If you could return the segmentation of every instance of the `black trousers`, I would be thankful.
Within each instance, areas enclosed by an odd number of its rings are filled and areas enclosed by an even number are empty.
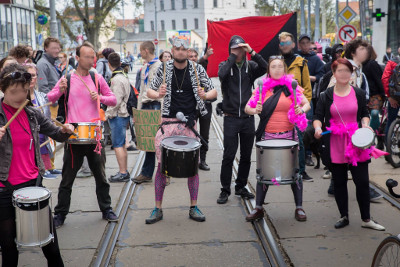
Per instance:
[[[232,170],[233,164],[237,151],[239,143],[240,141],[240,156],[238,174],[236,181],[235,190],[238,190],[246,186],[248,179],[249,172],[251,164],[251,155],[254,142],[255,132],[254,117],[252,116],[244,118],[225,116],[224,119],[224,150],[220,178],[221,184],[222,186],[221,191],[227,192],[229,194],[231,193],[230,186],[232,178]]]
[[[296,207],[302,206],[303,198],[303,183],[301,179],[297,185],[297,183],[291,184],[291,187],[293,194]],[[260,183],[257,182],[256,191],[256,206],[258,206],[262,207],[264,203],[267,192],[269,188],[269,185],[264,184]]]
[[[356,196],[360,211],[362,220],[366,220],[370,219],[370,204],[369,187],[369,183],[368,162],[362,162],[355,166],[347,164],[336,164],[332,163],[332,168],[331,170],[334,183],[334,190],[335,198],[341,217],[346,216],[348,217],[348,192],[347,188],[348,174],[348,168],[352,175],[356,188]]]
[[[111,198],[109,192],[110,186],[106,179],[105,170],[105,165],[106,159],[105,152],[103,147],[100,155],[94,151],[96,144],[78,145],[65,144],[64,151],[64,162],[62,172],[62,179],[59,188],[58,199],[58,203],[55,209],[55,214],[59,214],[65,216],[68,214],[70,207],[72,188],[77,173],[81,167],[85,156],[87,157],[89,166],[94,176],[96,184],[96,194],[99,207],[102,212],[111,209]]]
[[[209,140],[209,135],[210,127],[212,112],[212,104],[210,103],[205,103],[208,112],[207,115],[203,116],[200,115],[200,112],[198,112],[198,118],[200,129],[200,134],[205,141],[208,142]],[[209,148],[205,146],[201,146],[200,151],[200,158],[201,162],[206,160],[206,156],[208,149]]]

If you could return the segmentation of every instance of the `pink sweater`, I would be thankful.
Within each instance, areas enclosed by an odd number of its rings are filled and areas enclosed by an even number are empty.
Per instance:
[[[91,122],[92,119],[99,117],[97,105],[97,101],[91,99],[90,95],[86,87],[83,83],[74,72],[71,76],[71,83],[69,96],[68,103],[68,111],[67,118],[69,123],[87,122]],[[117,102],[115,95],[112,92],[103,77],[97,74],[100,91],[100,102],[108,106],[115,106]],[[63,93],[60,92],[59,87],[60,79],[53,89],[47,94],[49,101],[54,102],[58,100],[62,95]],[[92,80],[90,75],[81,77],[91,91],[96,91],[96,87]]]

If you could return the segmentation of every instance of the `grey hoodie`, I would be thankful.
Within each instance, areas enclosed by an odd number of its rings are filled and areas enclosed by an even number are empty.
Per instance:
[[[44,93],[46,94],[51,91],[56,84],[60,78],[60,74],[57,70],[55,64],[56,58],[53,58],[46,53],[44,53],[40,60],[39,60],[37,64],[38,74],[38,87],[39,91]]]

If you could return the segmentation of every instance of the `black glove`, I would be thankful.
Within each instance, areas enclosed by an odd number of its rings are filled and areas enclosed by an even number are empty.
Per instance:
[[[222,116],[223,116],[223,111],[222,102],[221,102],[217,104],[216,107],[216,111],[217,115]]]

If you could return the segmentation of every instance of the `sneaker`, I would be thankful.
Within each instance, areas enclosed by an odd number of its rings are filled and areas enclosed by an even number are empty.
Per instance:
[[[263,218],[264,216],[264,210],[262,209],[256,208],[250,212],[251,213],[246,216],[246,221],[250,222],[251,221],[255,221]]]
[[[378,200],[382,198],[383,196],[376,191],[372,188],[369,189],[370,198],[370,202],[379,202]]]
[[[134,182],[138,184],[140,184],[144,182],[151,182],[152,180],[152,178],[150,177],[145,176],[141,174],[138,176],[131,180]]]
[[[352,180],[353,178],[351,173],[349,169],[348,171],[348,180]]]
[[[137,151],[138,150],[135,146],[131,145],[127,147],[127,151]]]
[[[56,179],[58,176],[59,175],[51,174],[50,171],[45,171],[44,175],[43,176],[44,179]]]
[[[361,226],[364,228],[368,228],[380,231],[384,231],[385,229],[385,227],[379,224],[375,221],[371,219],[367,222],[365,222],[363,221]]]
[[[217,198],[217,203],[220,204],[225,204],[228,200],[229,194],[227,192],[223,191],[220,194],[218,200]]]
[[[331,180],[327,193],[328,191],[328,196],[333,197],[334,197],[334,183],[332,179]]]
[[[340,220],[339,219],[336,223],[334,227],[337,229],[343,228],[348,225],[349,225],[349,221],[347,217],[346,216],[342,217]]]
[[[162,209],[156,208],[154,208],[154,209],[151,213],[150,217],[145,221],[147,225],[148,224],[153,224],[163,219],[163,213]]]
[[[56,175],[62,174],[62,171],[57,169],[53,169],[48,171],[51,172],[49,173]]]
[[[130,177],[130,175],[128,171],[124,174],[123,174],[119,172],[117,172],[117,174],[113,176],[112,176],[108,179],[110,183],[111,182],[125,182],[129,181]]]
[[[77,174],[76,177],[79,178],[84,178],[89,177],[93,175],[92,172],[85,172],[80,170]]]
[[[190,219],[195,220],[193,221],[204,222],[206,220],[205,216],[200,210],[197,206],[195,206],[190,208],[189,215]]]
[[[110,222],[114,222],[118,221],[118,217],[117,216],[113,211],[112,209],[109,209],[103,212],[102,213],[102,217],[103,219],[108,221]]]
[[[331,179],[332,178],[332,174],[328,169],[324,174],[323,176],[322,174],[322,178],[325,179]]]
[[[302,176],[302,180],[306,182],[312,182],[314,181],[312,177],[310,177],[305,171],[301,174]]]
[[[61,214],[58,214],[54,215],[53,222],[54,220],[54,227],[57,229],[61,227],[63,225],[66,218],[66,216],[62,216]]]
[[[210,168],[206,162],[205,161],[201,161],[199,165],[199,169],[206,171],[209,171],[210,169]]]
[[[255,196],[245,188],[242,188],[238,190],[235,190],[235,195],[240,196],[247,199],[253,199]]]
[[[315,165],[312,159],[312,157],[313,156],[309,155],[307,156],[306,157],[305,162],[307,166],[314,166]]]
[[[296,208],[295,213],[295,219],[298,221],[306,221],[307,219],[307,217],[305,211],[301,208]]]

